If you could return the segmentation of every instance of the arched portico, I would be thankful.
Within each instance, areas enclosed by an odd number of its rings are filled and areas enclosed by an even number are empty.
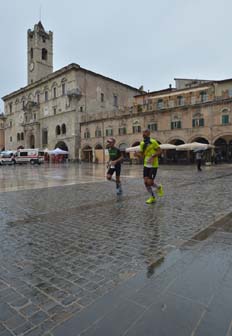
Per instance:
[[[213,143],[215,147],[215,162],[232,162],[232,134],[228,133],[223,133],[214,138]]]
[[[93,159],[92,157],[93,162],[98,163],[104,163],[105,158],[103,146],[102,145],[98,143],[97,145],[96,143],[93,154]]]
[[[63,150],[68,151],[68,147],[64,141],[60,141],[56,143],[55,147],[56,148],[54,149],[59,148]]]
[[[86,162],[93,162],[93,150],[91,146],[87,145],[83,147],[82,152],[82,160]]]
[[[228,147],[229,147],[226,140],[224,138],[220,137],[214,142],[215,148],[215,162],[218,163],[228,161],[229,157],[229,153]]]
[[[34,134],[30,134],[29,139],[29,144],[30,148],[35,148],[35,138]]]
[[[192,141],[189,142],[196,142],[205,144],[209,144],[209,141],[204,137],[196,137],[190,140]]]
[[[177,151],[174,149],[168,149],[170,150],[165,150],[164,155],[164,161],[168,163],[178,164],[179,163],[184,163],[188,161],[188,153],[185,151]],[[185,142],[181,139],[173,138],[175,139],[171,139],[168,143],[172,144],[176,146],[184,144]]]

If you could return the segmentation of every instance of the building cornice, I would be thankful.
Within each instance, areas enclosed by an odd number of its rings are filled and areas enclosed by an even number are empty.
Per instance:
[[[18,95],[26,92],[36,88],[41,85],[48,82],[48,81],[56,78],[59,76],[63,75],[68,72],[73,70],[78,71],[82,71],[93,76],[102,78],[109,81],[113,82],[128,88],[136,91],[140,93],[144,92],[140,90],[129,85],[125,84],[121,82],[105,76],[94,72],[90,70],[83,68],[79,65],[75,63],[72,63],[60,69],[37,81],[19,89],[13,92],[2,97],[3,101],[5,101],[14,97]]]

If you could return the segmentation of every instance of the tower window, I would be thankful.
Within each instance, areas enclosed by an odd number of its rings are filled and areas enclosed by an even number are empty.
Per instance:
[[[30,52],[30,56],[32,60],[33,58],[33,48],[31,48]]]
[[[66,134],[66,125],[64,124],[62,124],[61,128],[62,134]]]
[[[43,48],[42,51],[42,60],[47,60],[47,53],[48,55],[47,49]]]
[[[57,125],[56,128],[56,135],[60,135],[61,133],[61,129],[59,125]]]
[[[49,101],[48,100],[48,91],[45,91],[45,102]]]

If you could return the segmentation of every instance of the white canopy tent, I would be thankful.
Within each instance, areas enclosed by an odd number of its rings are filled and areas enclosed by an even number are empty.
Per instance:
[[[160,147],[162,150],[176,149],[177,146],[176,146],[172,144],[161,144]],[[138,145],[139,146],[130,147],[126,148],[126,152],[140,152],[140,146]]]
[[[70,152],[60,149],[61,148],[57,148],[53,150],[48,150],[48,152],[47,150],[48,154],[53,155],[59,155],[64,154],[62,155],[67,154]]]
[[[191,150],[195,151],[206,150],[211,148],[215,148],[215,146],[207,144],[200,143],[196,142],[191,142],[193,143],[187,143],[180,145],[176,146],[176,150],[179,151],[193,151]]]

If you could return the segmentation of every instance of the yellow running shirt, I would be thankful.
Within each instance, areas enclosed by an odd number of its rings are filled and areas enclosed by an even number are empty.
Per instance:
[[[147,160],[154,154],[156,154],[158,148],[160,148],[159,143],[154,139],[150,138],[150,145],[149,143],[146,147],[144,141],[141,141],[140,144],[140,151],[143,153],[144,157],[144,166],[146,167],[150,167],[157,168],[159,164],[158,159],[158,157],[156,157],[154,158],[152,163],[147,163]],[[145,151],[144,149],[145,147]]]

